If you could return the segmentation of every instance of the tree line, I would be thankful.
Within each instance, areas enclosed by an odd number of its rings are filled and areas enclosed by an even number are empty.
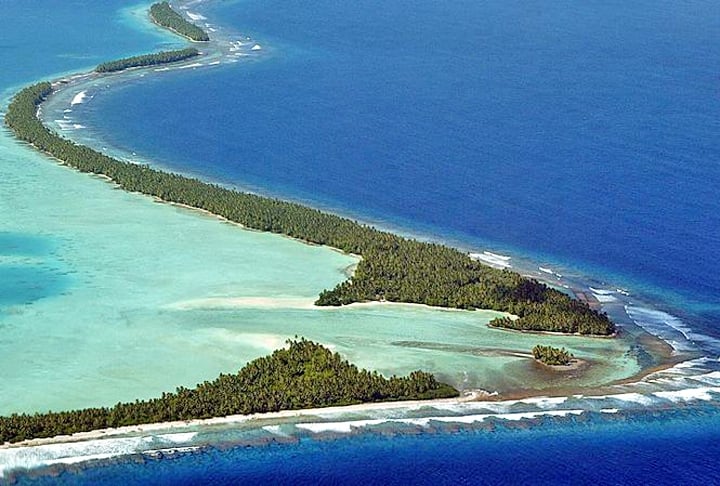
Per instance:
[[[558,348],[550,346],[536,345],[532,350],[533,357],[537,360],[547,365],[564,366],[569,365],[574,357],[572,353],[568,352],[565,348]]]
[[[51,83],[43,82],[25,88],[14,97],[7,110],[5,122],[21,140],[83,172],[105,175],[127,191],[140,193],[205,210],[251,229],[282,234],[312,243],[324,245],[362,256],[353,276],[332,289],[324,290],[315,303],[322,306],[336,306],[365,301],[384,301],[414,303],[471,310],[489,309],[511,313],[517,318],[498,318],[491,321],[491,326],[518,330],[551,331],[589,335],[612,335],[616,327],[605,314],[591,309],[587,305],[541,283],[512,271],[495,269],[471,259],[468,255],[444,245],[416,241],[295,203],[240,192],[191,178],[116,159],[64,138],[45,127],[36,115],[38,106],[52,91]]]
[[[114,72],[135,67],[144,67],[182,61],[199,55],[199,51],[194,48],[183,48],[185,49],[174,50],[130,57],[99,64],[94,70],[99,73]]]
[[[172,30],[181,35],[193,41],[209,41],[209,36],[203,29],[188,21],[175,11],[172,8],[167,1],[164,1],[153,4],[150,9],[150,15],[153,21],[162,26]]]
[[[453,387],[437,381],[432,374],[416,370],[407,376],[386,378],[376,372],[359,369],[321,345],[304,339],[287,341],[288,348],[277,350],[270,355],[253,360],[235,374],[221,374],[216,380],[203,382],[191,389],[180,387],[173,393],[163,393],[161,397],[142,401],[119,403],[112,407],[98,407],[71,411],[13,415],[0,418],[0,444],[101,429],[161,422],[211,418],[239,414],[248,414],[374,402],[457,397],[459,393]]]

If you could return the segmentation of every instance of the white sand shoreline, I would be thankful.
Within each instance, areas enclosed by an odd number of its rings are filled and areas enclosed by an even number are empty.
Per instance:
[[[256,296],[237,296],[235,297],[213,297],[181,301],[166,305],[165,308],[176,310],[214,309],[232,309],[255,308],[278,309],[306,309],[330,311],[340,309],[368,309],[388,307],[430,310],[440,312],[468,312],[491,313],[500,316],[507,316],[516,317],[503,312],[485,309],[470,310],[455,308],[431,306],[426,304],[384,301],[355,302],[341,306],[315,306],[316,297],[278,297]]]
[[[384,410],[393,410],[406,408],[426,406],[430,407],[454,405],[480,399],[483,395],[479,392],[472,392],[462,397],[445,399],[397,401],[364,403],[354,405],[279,411],[244,415],[240,414],[206,419],[198,419],[153,423],[113,428],[100,429],[68,435],[61,435],[45,438],[32,439],[20,442],[0,444],[0,450],[27,447],[78,442],[129,435],[146,434],[161,432],[179,432],[192,427],[239,424],[269,420],[308,417],[324,414],[361,412]]]

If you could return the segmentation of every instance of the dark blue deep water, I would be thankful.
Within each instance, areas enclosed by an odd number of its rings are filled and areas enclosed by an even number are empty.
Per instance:
[[[306,439],[297,444],[249,448],[213,449],[169,459],[138,459],[39,478],[38,484],[165,484],[169,485],[200,484],[355,484],[359,485],[454,484],[661,484],[719,484],[720,472],[716,465],[720,455],[720,424],[716,413],[712,412],[701,419],[693,415],[675,419],[616,422],[599,426],[592,423],[567,423],[562,428],[545,424],[521,431],[473,432],[386,437],[380,436],[361,436],[350,439],[322,441]]]
[[[330,1],[267,1],[211,2],[203,13],[252,36],[273,52],[263,61],[237,64],[227,68],[161,77],[150,83],[138,83],[88,104],[88,124],[113,143],[153,158],[174,169],[309,202],[376,221],[470,244],[482,243],[582,269],[638,290],[674,296],[678,305],[711,321],[720,315],[720,197],[720,4],[715,0],[677,2],[594,0],[585,2],[495,1]]]

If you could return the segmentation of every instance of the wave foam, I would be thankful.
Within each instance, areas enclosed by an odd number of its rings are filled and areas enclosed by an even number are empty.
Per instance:
[[[671,391],[662,391],[653,393],[654,396],[672,401],[673,403],[677,403],[695,401],[709,401],[713,400],[712,394],[720,394],[720,387],[700,387],[698,388],[694,388]]]
[[[438,422],[450,424],[466,424],[481,423],[490,419],[499,419],[507,421],[519,421],[533,419],[544,416],[551,417],[563,417],[571,415],[580,415],[586,411],[578,409],[571,410],[555,410],[493,414],[486,414],[451,416],[441,416],[414,418],[393,418],[347,421],[337,422],[312,422],[295,424],[295,428],[306,430],[315,434],[328,433],[334,433],[349,434],[356,430],[370,426],[393,423],[418,426],[426,428],[431,426],[433,422]]]
[[[186,433],[179,433],[161,434],[157,436],[157,438],[167,442],[176,443],[186,443],[191,441],[197,436],[197,432],[188,432]]]
[[[81,124],[75,123],[68,119],[58,119],[53,121],[59,126],[61,131],[80,130],[87,127]]]
[[[152,437],[134,437],[130,438],[100,439],[77,442],[51,444],[29,447],[17,447],[5,449],[0,449],[0,478],[15,470],[33,469],[58,464],[74,464],[97,459],[105,459],[133,454],[147,448],[148,443],[152,441]]]
[[[488,251],[484,251],[481,253],[469,253],[468,256],[472,259],[484,262],[485,263],[502,268],[512,268],[510,263],[511,257],[494,253]]]
[[[665,312],[653,309],[631,305],[626,305],[625,310],[627,314],[636,324],[652,334],[661,338],[667,342],[674,348],[679,351],[690,351],[696,349],[691,345],[690,338],[691,330],[681,319]],[[679,333],[684,339],[679,340]]]
[[[87,97],[87,92],[85,91],[81,91],[75,95],[71,101],[70,105],[72,106],[83,103]]]
[[[186,10],[186,14],[191,20],[196,21],[205,20],[208,19],[204,16],[200,14],[187,11]]]

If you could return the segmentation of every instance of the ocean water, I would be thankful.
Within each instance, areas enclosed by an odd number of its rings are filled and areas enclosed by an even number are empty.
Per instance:
[[[119,460],[101,467],[83,466],[52,468],[52,474],[34,478],[20,477],[16,484],[234,484],[249,482],[263,484],[535,484],[716,484],[720,475],[712,460],[720,454],[718,443],[718,411],[710,409],[689,409],[679,413],[667,414],[661,420],[648,416],[638,418],[607,420],[595,415],[579,418],[546,419],[533,422],[530,427],[517,427],[511,422],[498,421],[486,428],[461,428],[450,433],[439,427],[429,434],[412,431],[386,430],[348,437],[327,437],[321,440],[301,436],[287,442],[265,443],[248,439],[244,445],[171,450]]]
[[[720,286],[720,214],[715,189],[720,181],[720,132],[718,82],[720,67],[720,4],[711,0],[659,4],[652,1],[530,2],[421,2],[274,1],[208,2],[201,10],[211,23],[226,24],[256,40],[268,50],[267,62],[240,63],[210,72],[184,73],[125,86],[84,106],[80,116],[100,139],[142,154],[177,170],[305,201],[442,239],[487,245],[578,269],[638,290],[676,298],[674,303],[710,323],[718,317]],[[172,136],[149,137],[169,116],[176,121]]]
[[[243,40],[247,52],[232,52],[214,69],[188,69],[154,75],[138,74],[105,90],[93,85],[84,102],[69,106],[72,92],[58,102],[58,115],[73,127],[64,134],[206,179],[303,201],[412,233],[456,242],[466,248],[500,250],[574,276],[597,275],[595,295],[608,301],[620,297],[619,284],[644,299],[618,308],[642,328],[702,357],[631,383],[609,386],[602,394],[358,412],[329,412],[283,421],[138,433],[73,444],[0,450],[0,483],[19,468],[19,482],[80,483],[231,483],[241,481],[327,483],[517,483],[711,483],[717,480],[717,404],[720,392],[718,330],[718,203],[712,192],[720,177],[717,134],[720,10],[716,3],[698,0],[677,4],[602,2],[571,3],[467,2],[421,2],[202,2],[191,5],[220,34]],[[423,367],[462,387],[511,390],[521,386],[563,388],[566,376],[551,377],[511,353],[527,351],[537,338],[486,329],[490,313],[446,312],[401,305],[319,310],[306,308],[318,291],[344,279],[353,258],[275,236],[246,232],[206,216],[111,189],[105,182],[58,167],[0,133],[0,413],[98,405],[153,395],[230,371],[297,334],[325,342],[358,364],[392,374]],[[0,53],[8,61],[0,76],[3,103],[21,84],[87,69],[104,60],[183,44],[145,21],[144,4],[0,0],[0,18],[9,19]],[[638,372],[634,327],[623,340],[551,339],[597,365],[581,384],[597,385]],[[496,416],[515,425],[509,428],[492,426]]]

